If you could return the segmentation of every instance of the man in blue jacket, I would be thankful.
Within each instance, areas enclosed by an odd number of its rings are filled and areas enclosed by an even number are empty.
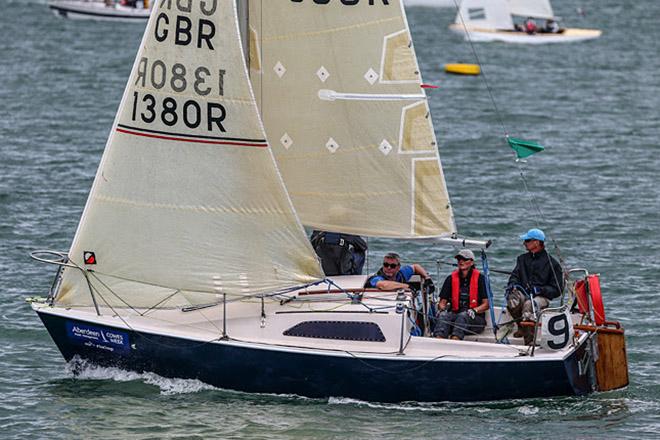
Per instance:
[[[401,266],[399,255],[392,252],[385,255],[383,259],[383,265],[376,274],[369,277],[364,287],[377,288],[381,290],[389,290],[404,289],[409,287],[407,283],[415,273],[421,276],[425,285],[428,288],[433,286],[432,280],[427,272],[421,265],[417,264],[407,265]]]

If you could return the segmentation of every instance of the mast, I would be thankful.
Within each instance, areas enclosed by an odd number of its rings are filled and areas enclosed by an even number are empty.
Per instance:
[[[250,68],[249,43],[249,5],[248,0],[236,0],[237,9],[238,17],[239,31],[244,55],[248,69]]]

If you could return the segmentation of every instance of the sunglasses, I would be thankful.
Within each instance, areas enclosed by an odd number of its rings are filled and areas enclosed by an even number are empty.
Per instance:
[[[397,263],[389,263],[383,262],[383,267],[386,268],[391,268],[393,269],[399,266],[399,264]]]

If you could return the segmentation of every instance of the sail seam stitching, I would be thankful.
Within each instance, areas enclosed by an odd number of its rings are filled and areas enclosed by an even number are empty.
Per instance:
[[[182,210],[203,212],[212,213],[231,213],[245,215],[263,214],[278,215],[289,215],[290,213],[282,211],[267,209],[245,208],[208,207],[204,207],[189,205],[178,205],[162,203],[154,203],[142,202],[101,195],[97,195],[93,198],[101,202],[129,205],[141,207],[145,207],[176,210]]]
[[[299,33],[279,36],[271,37],[262,37],[262,42],[269,42],[306,37],[316,36],[340,32],[348,30],[357,29],[391,22],[400,20],[400,17],[393,17],[391,18],[383,19],[369,22],[329,29],[322,31]]]

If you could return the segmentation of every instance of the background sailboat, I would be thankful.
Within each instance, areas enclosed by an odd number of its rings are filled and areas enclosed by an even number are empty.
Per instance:
[[[460,3],[460,0],[404,0],[404,5],[408,7],[412,6],[436,7],[441,8],[448,8],[455,7],[457,1]]]
[[[120,21],[129,22],[144,22],[148,19],[150,11],[150,4],[149,0],[136,0],[133,5],[125,5],[118,1],[114,0],[49,0],[48,3],[49,8],[55,15],[66,18],[85,20]]]
[[[524,32],[520,23],[518,29],[514,23],[514,19],[520,21],[526,18],[530,18],[538,20],[559,20],[555,16],[549,0],[462,0],[454,24],[450,25],[450,30],[461,35],[468,33],[471,41],[498,41],[511,43],[532,44],[538,44],[571,42],[595,39],[601,35],[602,31],[591,29],[561,28],[556,32],[544,31],[544,22],[538,23],[538,32],[530,33]]]

